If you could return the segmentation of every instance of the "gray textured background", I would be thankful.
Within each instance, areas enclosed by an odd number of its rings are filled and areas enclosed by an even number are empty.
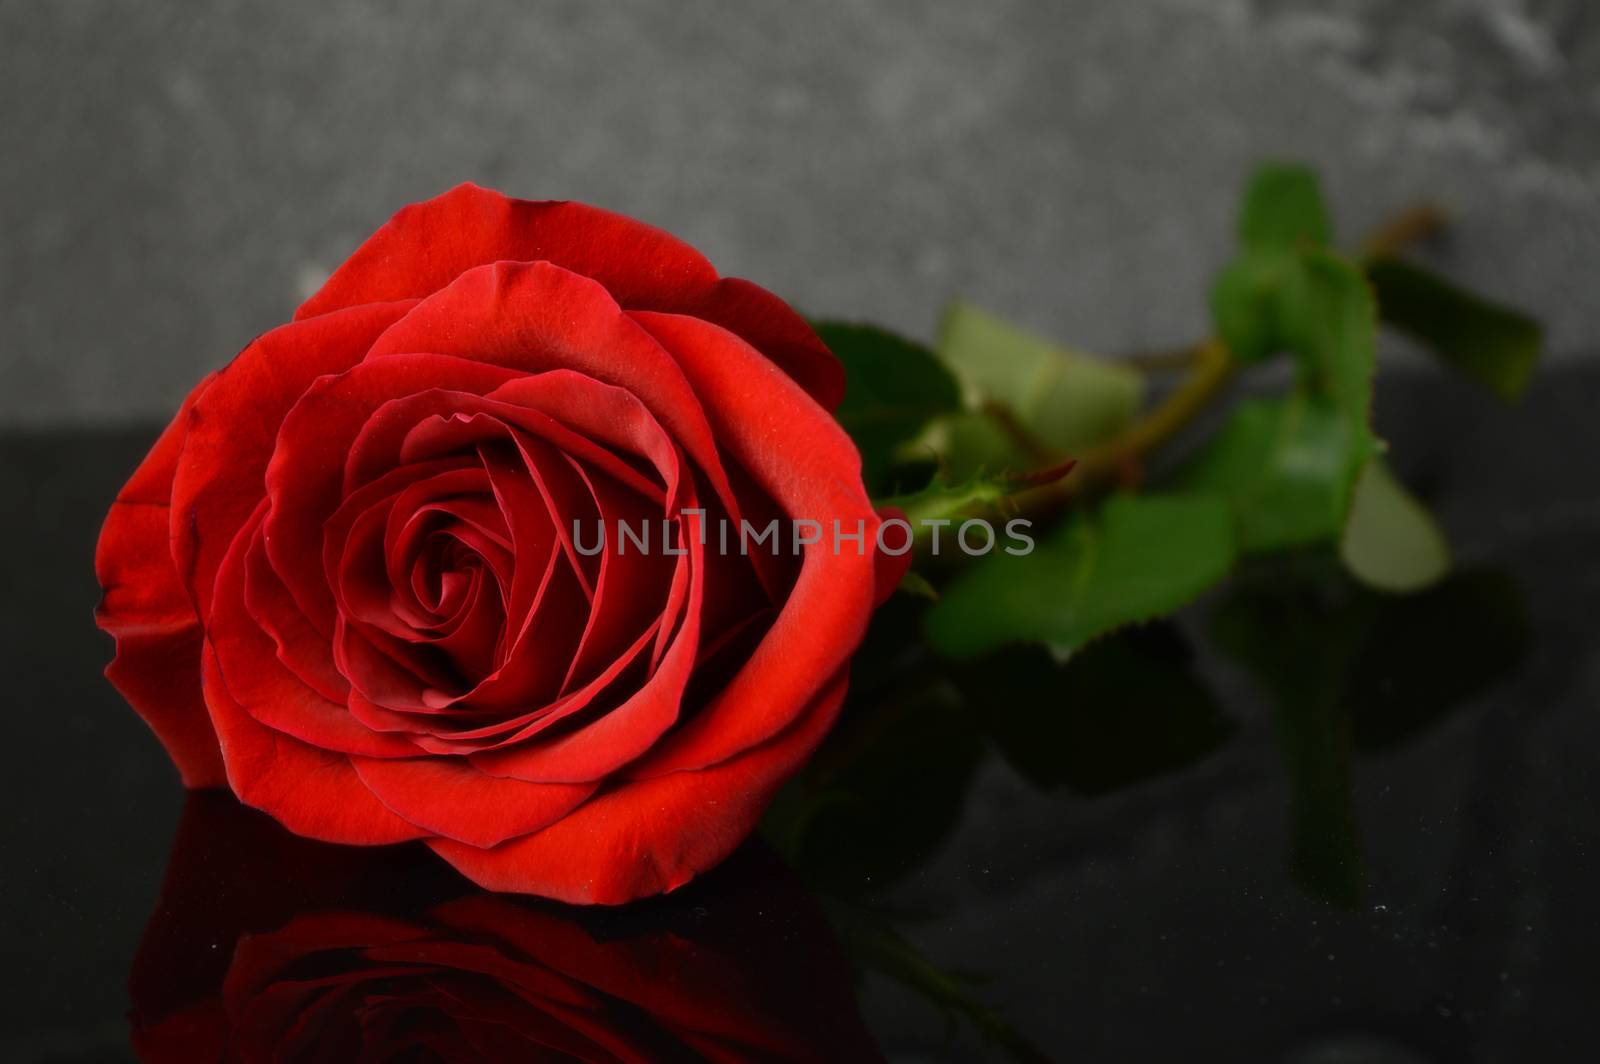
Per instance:
[[[1600,230],[1600,6],[1586,0],[1172,0],[758,3],[437,3],[337,0],[189,3],[0,0],[0,424],[131,421],[165,416],[193,381],[277,321],[394,208],[468,178],[523,196],[585,199],[667,227],[704,249],[723,271],[759,280],[811,313],[870,317],[926,337],[944,300],[959,292],[1055,336],[1110,351],[1184,341],[1202,329],[1205,279],[1226,252],[1237,180],[1261,156],[1301,157],[1321,166],[1347,235],[1414,197],[1436,197],[1460,212],[1460,227],[1436,255],[1453,272],[1535,309],[1548,325],[1555,358],[1600,349],[1591,273]]]

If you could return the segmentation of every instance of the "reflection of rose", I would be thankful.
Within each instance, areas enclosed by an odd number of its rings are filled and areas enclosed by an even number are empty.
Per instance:
[[[875,574],[876,528],[854,448],[829,413],[844,389],[841,367],[804,322],[772,294],[718,274],[695,250],[648,226],[579,204],[525,202],[467,185],[401,212],[365,243],[285,325],[264,335],[194,391],[112,507],[98,547],[102,624],[119,643],[109,675],[159,735],[190,786],[222,785],[303,836],[362,845],[421,839],[480,885],[580,902],[618,902],[675,888],[727,855],[750,830],[775,789],[815,747],[839,710],[849,660],[894,561]],[[746,521],[755,535],[782,534],[791,549],[736,548]]]
[[[146,1062],[367,1061],[872,1061],[881,1059],[855,1011],[848,968],[810,899],[769,856],[746,848],[721,871],[683,894],[628,910],[582,910],[474,889],[412,849],[354,850],[299,839],[222,795],[193,795],[186,809],[160,904],[141,945],[131,981],[134,1046]]]

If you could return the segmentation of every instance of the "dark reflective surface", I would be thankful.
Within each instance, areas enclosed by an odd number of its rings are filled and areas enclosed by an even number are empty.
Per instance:
[[[574,908],[478,890],[419,846],[347,849],[298,838],[218,791],[191,795],[184,809],[158,906],[134,960],[130,985],[132,1042],[145,1061],[279,1060],[340,1062],[374,1060],[748,1060],[869,1061],[879,1058],[857,1012],[849,967],[823,915],[792,874],[759,844],[742,849],[713,876],[669,897],[620,909]]]
[[[219,1041],[294,1048],[284,1059],[361,1059],[519,1058],[531,1042],[593,1057],[595,1046],[652,1059],[852,1059],[870,1054],[857,1015],[890,1060],[1586,1060],[1600,1044],[1588,1015],[1600,989],[1600,827],[1599,480],[1591,465],[1600,374],[1548,374],[1519,408],[1503,408],[1456,381],[1387,379],[1378,416],[1402,475],[1438,508],[1458,550],[1455,575],[1422,596],[1392,599],[1355,588],[1317,554],[1255,566],[1176,620],[1104,641],[1064,666],[1042,652],[1015,650],[979,669],[944,669],[906,640],[916,602],[886,611],[860,659],[852,704],[833,740],[766,821],[768,840],[678,896],[613,912],[586,912],[479,892],[414,849],[342,850],[294,839],[217,795],[185,800],[159,746],[98,675],[110,648],[92,627],[91,545],[105,504],[154,433],[129,431],[5,438],[0,479],[9,514],[1,560],[10,739],[0,869],[6,918],[0,1060],[131,1060],[205,1060]]]

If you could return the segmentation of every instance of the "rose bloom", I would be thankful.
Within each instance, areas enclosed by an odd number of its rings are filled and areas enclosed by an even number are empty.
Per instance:
[[[347,844],[421,841],[480,885],[579,902],[617,903],[675,888],[722,859],[750,832],[775,790],[817,746],[841,707],[849,661],[873,609],[907,561],[875,552],[878,523],[860,479],[858,453],[829,413],[843,396],[843,370],[806,324],[782,301],[744,280],[722,279],[699,253],[655,228],[578,203],[518,201],[466,184],[401,212],[373,235],[285,325],[262,336],[195,389],[113,504],[98,545],[99,623],[118,643],[108,676],[156,731],[190,787],[224,786],[300,835]],[[860,546],[825,535],[797,552],[723,549],[700,530],[776,519],[865,532]],[[614,529],[671,522],[678,552],[627,550]],[[591,557],[602,520],[612,534]]]
[[[392,1061],[799,1062],[870,1064],[883,1059],[857,1012],[851,969],[819,908],[781,863],[757,844],[743,848],[718,871],[685,892],[627,909],[581,908],[477,890],[415,847],[349,849],[297,838],[221,793],[192,794],[182,815],[163,889],[135,957],[129,981],[131,1037],[136,1053],[147,1064]]]

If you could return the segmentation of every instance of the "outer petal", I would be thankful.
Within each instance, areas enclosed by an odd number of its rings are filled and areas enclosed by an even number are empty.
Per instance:
[[[192,625],[168,632],[151,629],[117,633],[117,658],[107,667],[105,675],[157,735],[177,767],[184,785],[191,788],[218,787],[226,783],[217,737],[201,697],[199,676],[201,660],[202,636],[197,626]]]
[[[265,493],[264,476],[280,429],[289,410],[317,377],[343,370],[359,361],[375,338],[409,309],[409,302],[365,307],[307,322],[283,326],[259,337],[213,378],[212,384],[187,411],[187,433],[173,485],[171,520],[173,555],[178,571],[202,616],[206,614],[217,569],[233,538]]]
[[[324,841],[358,845],[378,845],[420,838],[428,834],[394,814],[366,789],[345,756],[314,748],[259,724],[236,704],[227,690],[215,654],[205,652],[202,676],[207,704],[221,741],[230,786],[241,801],[268,813],[295,833]]]
[[[911,567],[914,553],[908,548],[897,554],[881,551],[876,553],[874,607],[881,606],[893,595]],[[882,507],[877,514],[881,522],[906,519],[903,511],[897,507]],[[890,540],[886,537],[885,542],[892,546],[902,546],[901,539]]]
[[[726,857],[751,832],[774,792],[810,755],[835,720],[847,685],[843,670],[825,685],[805,714],[790,729],[769,742],[706,770],[677,772],[619,786],[600,794],[551,827],[487,850],[444,839],[430,839],[427,844],[469,878],[488,889],[533,893],[573,903],[617,904],[677,888]]]
[[[596,784],[540,784],[493,777],[481,773],[462,758],[427,758],[396,760],[357,758],[352,760],[364,783],[396,813],[430,832],[471,845],[486,847],[547,827],[579,805],[595,791]]]
[[[116,639],[116,655],[105,674],[157,734],[189,787],[221,786],[226,782],[217,740],[199,690],[201,630],[173,563],[169,539],[169,516],[172,485],[192,406],[212,381],[209,377],[196,388],[112,504],[96,548],[96,573],[104,593],[96,614],[97,624]]]
[[[762,742],[783,729],[811,699],[821,679],[837,672],[859,645],[877,597],[877,561],[872,547],[879,522],[861,484],[858,453],[833,418],[735,336],[703,321],[676,316],[642,313],[634,315],[683,364],[724,447],[791,519],[812,519],[822,526],[823,541],[806,549],[798,579],[764,640],[725,689],[630,771],[641,776],[709,765]],[[852,540],[835,553],[831,534],[836,520],[842,532],[863,531],[860,554]]]
[[[610,293],[590,279],[543,262],[530,264],[502,263],[471,270],[422,303],[373,342],[368,362],[419,351],[484,363],[522,374],[571,369],[633,394],[701,468],[724,498],[729,495],[710,426],[679,364],[618,307]],[[768,362],[766,372],[782,377]]]
[[[694,315],[716,323],[741,336],[784,369],[825,407],[833,410],[845,393],[842,368],[805,322],[779,298],[744,280],[719,278],[713,266],[692,247],[658,229],[613,213],[573,202],[517,200],[467,182],[429,201],[405,207],[368,239],[296,313],[296,320],[363,303],[427,297],[471,268],[499,261],[547,261],[602,283],[623,307]]]

